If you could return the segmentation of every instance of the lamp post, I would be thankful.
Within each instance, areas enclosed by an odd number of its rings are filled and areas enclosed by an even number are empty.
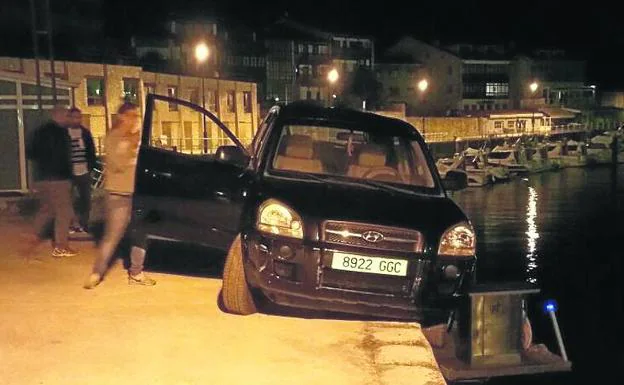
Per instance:
[[[425,79],[421,79],[418,84],[418,88],[420,92],[423,111],[422,109],[422,124],[423,136],[427,135],[426,134],[425,127],[425,110],[424,106],[425,96],[424,96],[426,91],[428,87],[428,81]]]
[[[210,54],[210,48],[203,42],[199,42],[195,47],[194,52],[198,67],[202,67],[203,71],[200,72],[201,79],[202,97],[202,106],[205,110],[206,107],[205,100],[205,83],[204,85],[205,69],[204,64],[207,60]],[[202,113],[203,119],[203,152],[205,155],[208,151],[208,138],[206,124],[206,117]]]
[[[538,88],[538,83],[534,81],[534,82],[531,83],[529,87],[531,92],[531,97],[533,103],[534,101],[534,95]],[[534,134],[535,111],[535,107],[532,102],[532,134]]]
[[[333,93],[335,84],[338,80],[339,79],[339,75],[338,71],[334,68],[328,72],[327,78],[330,85],[329,99],[329,104],[330,106],[334,104],[334,100],[336,99],[336,95]]]

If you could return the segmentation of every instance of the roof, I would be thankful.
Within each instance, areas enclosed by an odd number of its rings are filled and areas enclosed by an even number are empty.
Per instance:
[[[279,107],[279,115],[281,119],[291,120],[311,120],[322,121],[326,123],[349,124],[365,130],[369,132],[374,132],[399,135],[416,135],[417,131],[414,127],[405,121],[376,114],[372,112],[363,111],[344,107],[327,107],[321,106],[315,103],[305,102],[294,102],[289,104]]]
[[[510,118],[529,117],[527,118],[535,117],[539,117],[544,116],[544,113],[536,109],[510,109],[504,110],[471,111],[465,114],[469,116],[480,117],[485,117],[493,119]]]
[[[557,118],[564,119],[568,118],[570,119],[575,117],[583,111],[574,109],[569,108],[549,107],[541,107],[538,109],[547,116],[553,118]]]

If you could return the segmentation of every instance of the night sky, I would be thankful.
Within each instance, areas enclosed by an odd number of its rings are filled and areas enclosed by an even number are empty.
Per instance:
[[[208,13],[214,9],[223,14],[251,25],[260,26],[287,12],[294,19],[332,31],[370,35],[378,39],[378,45],[381,49],[405,33],[429,41],[437,39],[443,42],[508,43],[512,41],[518,46],[527,48],[558,47],[565,49],[572,57],[588,59],[588,80],[606,87],[624,87],[624,15],[615,10],[615,2],[590,1],[580,6],[572,5],[571,1],[536,0],[518,1],[479,1],[475,0],[420,2],[384,2],[342,0],[338,1],[317,0],[297,1],[276,0],[268,2],[248,0],[237,0],[214,2],[198,0],[135,0],[108,0],[105,7],[114,13],[121,9],[130,10],[129,15],[146,13],[141,9],[151,9],[153,13],[151,18],[133,19],[130,23],[137,29],[153,27],[153,21],[165,16],[168,10],[185,9],[200,13],[205,9]],[[142,8],[148,3],[150,8]]]
[[[406,33],[424,41],[439,40],[443,43],[463,42],[486,43],[515,43],[529,52],[534,48],[562,47],[574,58],[586,59],[588,63],[588,81],[606,88],[624,88],[624,14],[618,10],[617,1],[596,0],[573,5],[572,1],[553,0],[499,1],[484,0],[444,1],[375,2],[371,0],[362,1],[342,0],[331,1],[325,0],[289,1],[227,0],[50,0],[53,6],[65,7],[61,3],[101,4],[101,15],[105,20],[105,33],[126,42],[133,33],[156,33],[170,11],[187,10],[198,15],[202,13],[224,15],[256,28],[260,28],[286,12],[294,19],[330,31],[368,35],[376,38],[379,51]],[[5,5],[23,0],[0,0]]]

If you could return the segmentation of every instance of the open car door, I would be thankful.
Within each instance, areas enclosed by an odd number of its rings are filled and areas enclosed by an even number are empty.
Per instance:
[[[223,250],[227,250],[239,230],[242,204],[248,171],[249,156],[243,145],[215,115],[201,107],[188,102],[164,96],[151,94],[147,96],[142,136],[137,165],[133,218],[131,230],[135,241],[140,242],[154,239],[158,240],[188,242]]]

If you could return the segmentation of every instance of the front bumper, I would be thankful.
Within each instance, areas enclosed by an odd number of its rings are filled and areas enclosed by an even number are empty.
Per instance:
[[[243,246],[246,278],[251,287],[258,290],[272,302],[286,306],[403,319],[422,320],[429,314],[442,313],[453,308],[472,269],[473,261],[430,261],[421,254],[400,252],[378,251],[343,245],[326,244],[321,241],[316,242],[295,240],[252,232],[243,236]],[[371,256],[381,256],[408,261],[407,275],[403,277],[387,275],[337,270],[331,268],[334,251]],[[457,274],[448,274],[448,265],[457,266]]]

